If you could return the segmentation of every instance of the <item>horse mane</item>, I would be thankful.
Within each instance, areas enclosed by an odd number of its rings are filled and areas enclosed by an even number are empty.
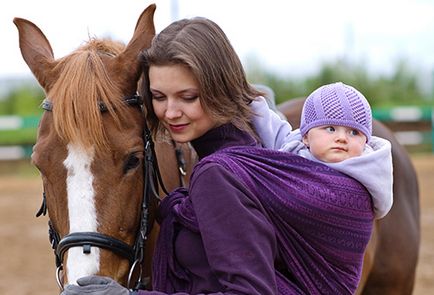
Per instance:
[[[119,54],[124,48],[124,44],[107,39],[91,39],[75,51],[59,60],[53,72],[60,74],[49,93],[49,98],[53,103],[53,117],[55,130],[63,140],[81,145],[85,148],[95,147],[97,149],[108,148],[108,142],[102,119],[103,115],[99,107],[99,103],[103,103],[116,122],[117,127],[120,127],[120,121],[119,114],[123,114],[122,109],[121,91],[119,85],[111,79],[102,58],[110,58]]]

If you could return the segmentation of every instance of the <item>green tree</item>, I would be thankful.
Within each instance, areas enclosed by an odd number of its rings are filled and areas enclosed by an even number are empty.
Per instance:
[[[29,115],[35,115],[40,114],[43,112],[39,107],[44,97],[44,94],[41,88],[30,86],[24,86],[13,89],[7,96],[4,100],[0,101],[0,115],[20,115],[24,116]]]
[[[369,73],[365,65],[367,63],[353,64],[348,62],[344,59],[337,59],[337,60],[323,64],[317,73],[301,79],[296,79],[289,77],[284,77],[263,68],[255,61],[253,66],[248,67],[247,73],[249,80],[253,83],[265,84],[273,89],[275,93],[277,104],[292,98],[307,96],[314,90],[322,85],[338,81],[340,81],[353,86],[363,93],[373,107],[384,106],[407,105],[425,105],[429,104],[428,94],[424,92],[418,81],[417,72],[410,67],[405,60],[399,61],[395,66],[393,73],[389,76],[385,75],[376,75]]]

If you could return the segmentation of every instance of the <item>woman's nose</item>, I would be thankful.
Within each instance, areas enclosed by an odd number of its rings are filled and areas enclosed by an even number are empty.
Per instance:
[[[165,116],[170,119],[172,119],[180,117],[182,114],[181,109],[177,101],[173,99],[168,99],[167,104],[167,106]]]

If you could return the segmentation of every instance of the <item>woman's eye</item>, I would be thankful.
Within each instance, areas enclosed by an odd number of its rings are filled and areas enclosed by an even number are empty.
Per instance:
[[[161,95],[154,95],[153,94],[152,99],[159,101],[161,101],[165,99],[165,96]]]
[[[183,99],[187,101],[193,101],[195,100],[200,96],[196,95],[193,95],[189,96],[184,96]]]
[[[159,91],[155,90],[151,90],[150,92],[152,96],[152,99],[157,100],[163,100],[166,96],[165,94]]]

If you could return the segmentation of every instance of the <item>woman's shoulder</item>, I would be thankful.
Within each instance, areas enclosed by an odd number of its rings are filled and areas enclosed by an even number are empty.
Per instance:
[[[256,153],[261,152],[258,150],[263,150],[263,148],[252,146],[233,146],[231,147],[225,148],[211,154],[201,159],[195,166],[192,173],[191,178],[191,183],[195,182],[197,178],[201,177],[205,177],[207,179],[217,179],[219,176],[224,174],[227,179],[234,173],[234,167],[242,165],[242,162],[246,162],[250,161],[252,156]]]
[[[191,176],[189,186],[190,196],[193,202],[200,200],[200,202],[209,202],[202,199],[203,195],[211,195],[211,199],[218,195],[224,195],[227,203],[230,199],[234,198],[236,199],[246,195],[250,195],[245,184],[239,176],[238,169],[226,161],[226,157],[217,156],[210,159],[205,159],[196,165]]]
[[[258,173],[263,174],[267,171],[280,171],[279,174],[286,173],[292,169],[303,169],[308,168],[315,170],[320,168],[310,166],[318,166],[318,163],[310,161],[296,154],[284,151],[273,150],[267,148],[247,146],[234,146],[223,149],[204,158],[195,166],[192,177],[194,178],[205,173],[210,177],[210,173],[218,173],[223,171],[232,175],[236,175],[237,178],[251,174]]]
[[[198,175],[205,173],[210,173],[224,169],[224,167],[223,158],[217,157],[213,157],[211,158],[205,157],[196,164],[193,170],[193,172],[191,177],[193,180],[195,176]]]

